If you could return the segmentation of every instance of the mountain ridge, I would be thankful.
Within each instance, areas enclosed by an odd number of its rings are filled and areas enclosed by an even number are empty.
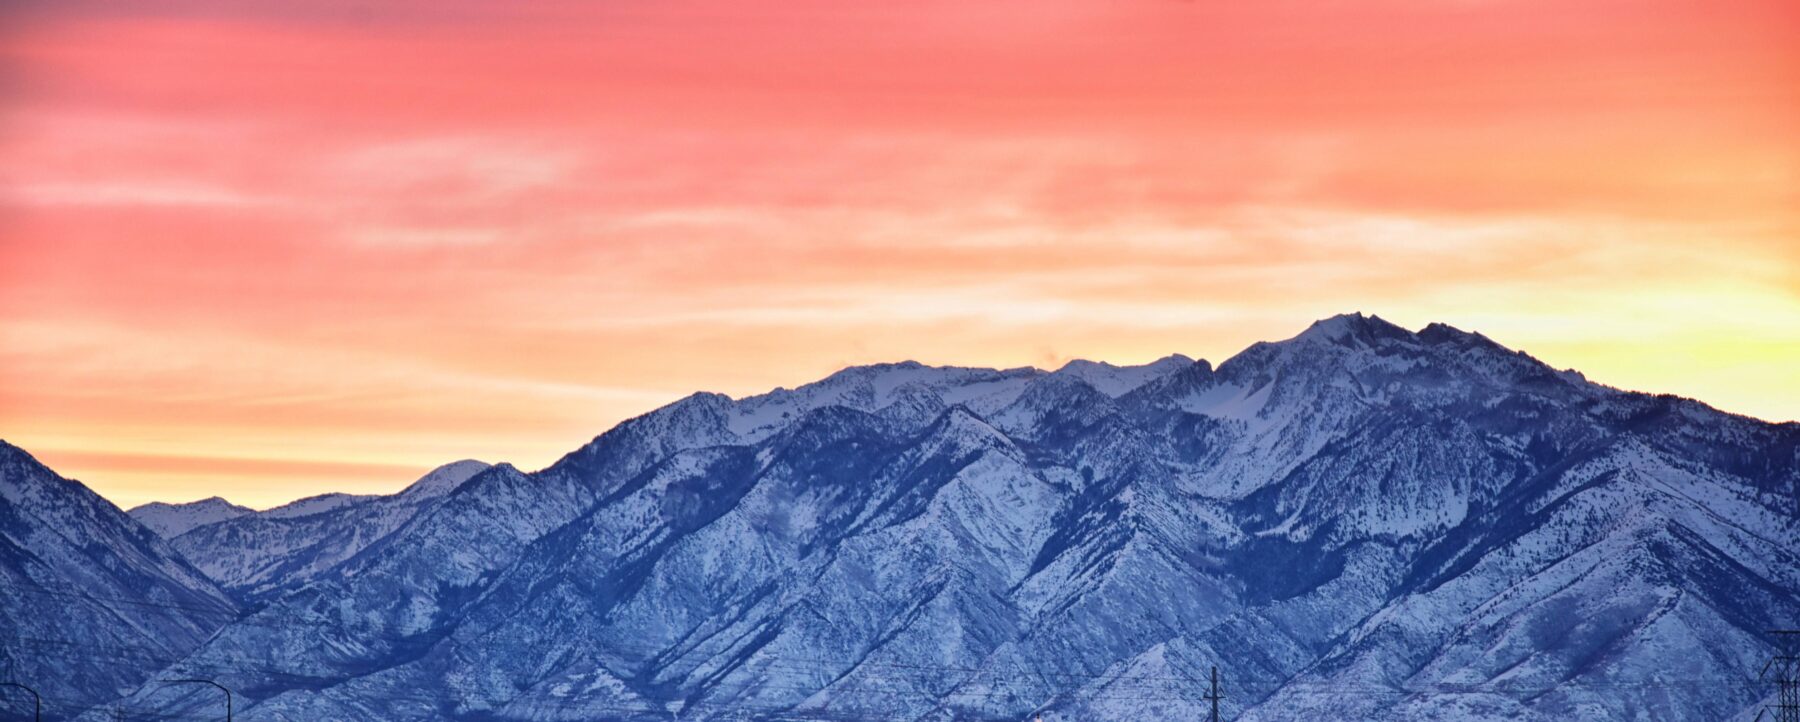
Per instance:
[[[1654,685],[1666,660],[1681,659],[1686,677],[1724,681],[1770,650],[1759,630],[1800,613],[1800,425],[1769,424],[1691,403],[1604,387],[1473,334],[1435,324],[1414,332],[1361,314],[1327,318],[1288,340],[1256,344],[1220,364],[1168,356],[1154,369],[1071,362],[1054,371],[890,364],[846,369],[811,384],[737,399],[701,392],[622,423],[538,472],[486,467],[358,552],[297,585],[272,591],[158,678],[217,671],[218,660],[256,659],[273,670],[227,669],[222,678],[245,696],[244,719],[542,720],[629,719],[1024,718],[1037,712],[1109,721],[1203,714],[1193,683],[1215,665],[1226,671],[1235,718],[1260,721],[1334,711],[1369,720],[1686,719],[1735,715],[1761,698],[1743,685],[1665,690]]]
[[[462,460],[437,467],[397,493],[389,495],[326,494],[309,497],[263,511],[248,510],[200,523],[168,527],[179,533],[163,534],[172,546],[242,602],[252,602],[303,584],[335,566],[350,560],[490,466],[482,461]],[[196,505],[146,506],[133,509],[130,514],[151,526],[168,525],[167,516],[186,513],[191,516]]]

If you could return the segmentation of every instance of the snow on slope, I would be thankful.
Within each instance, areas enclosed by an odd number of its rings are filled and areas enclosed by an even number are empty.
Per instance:
[[[46,719],[66,719],[77,711],[130,692],[162,666],[180,658],[237,614],[236,606],[218,588],[176,554],[159,536],[80,484],[56,475],[22,450],[0,440],[0,667],[7,681],[23,681],[47,697]]]
[[[440,466],[394,496],[326,495],[304,499],[266,511],[239,515],[189,529],[170,540],[176,549],[219,584],[247,601],[301,585],[377,542],[490,466],[480,461],[466,460]]]
[[[527,720],[666,719],[1021,719],[1047,709],[1052,719],[1137,720],[1201,715],[1200,681],[1214,665],[1225,671],[1231,718],[1280,720],[1318,713],[1370,720],[1731,718],[1763,697],[1737,682],[1771,651],[1759,630],[1800,616],[1800,428],[1726,415],[1690,401],[1615,391],[1446,325],[1411,332],[1370,316],[1329,318],[1290,340],[1256,345],[1216,367],[1174,356],[1151,370],[1076,363],[1057,371],[935,368],[909,363],[847,369],[817,383],[739,400],[702,393],[622,424],[539,473],[491,467],[358,553],[275,595],[160,676],[192,675],[216,658],[261,660],[223,675],[245,692],[242,719]],[[1670,674],[1708,684],[1664,685]]]
[[[136,507],[127,512],[130,516],[166,539],[178,536],[194,528],[255,513],[249,508],[238,506],[216,496],[194,502],[175,504],[155,502]]]

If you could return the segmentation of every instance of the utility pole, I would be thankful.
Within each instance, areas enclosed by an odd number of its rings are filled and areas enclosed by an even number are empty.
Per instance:
[[[0,687],[11,687],[20,689],[25,691],[33,696],[34,704],[34,722],[41,722],[42,718],[42,710],[41,697],[36,690],[23,684],[12,682],[0,682]]]
[[[202,684],[212,686],[224,692],[225,696],[227,712],[226,722],[232,722],[233,711],[232,708],[232,694],[230,690],[223,685],[211,680],[205,679],[175,679],[164,683],[165,685],[182,684]]]
[[[1758,678],[1767,681],[1772,680],[1777,688],[1776,703],[1765,707],[1757,716],[1757,720],[1761,720],[1764,714],[1772,712],[1773,722],[1800,722],[1800,657],[1795,654],[1796,643],[1800,643],[1800,630],[1772,630],[1768,632],[1775,641],[1778,651],[1763,668]]]
[[[1211,670],[1211,677],[1210,692],[1202,698],[1211,702],[1210,722],[1221,722],[1219,703],[1224,697],[1220,691],[1217,666],[1213,666]]]

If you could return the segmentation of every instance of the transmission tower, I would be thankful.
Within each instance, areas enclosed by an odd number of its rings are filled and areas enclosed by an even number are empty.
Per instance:
[[[1224,698],[1219,687],[1218,671],[1216,666],[1211,668],[1211,680],[1209,693],[1203,699],[1209,700],[1211,705],[1209,722],[1221,722],[1220,701]]]
[[[1762,720],[1765,715],[1769,715],[1773,722],[1800,722],[1800,656],[1795,655],[1795,645],[1800,642],[1800,630],[1771,630],[1770,634],[1776,644],[1778,651],[1763,668],[1758,679],[1775,683],[1777,690],[1776,702],[1758,713],[1757,720]]]

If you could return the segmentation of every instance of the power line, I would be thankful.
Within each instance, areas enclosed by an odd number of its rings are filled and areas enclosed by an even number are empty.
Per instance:
[[[1348,686],[1337,683],[1293,682],[1276,686],[1292,693],[1313,694],[1372,694],[1384,696],[1471,692],[1533,695],[1561,688],[1617,689],[1639,689],[1669,686],[1661,681],[1630,682],[1615,681],[1607,683],[1573,682],[1547,687],[1513,687],[1472,684],[1446,684],[1400,688],[1368,686]],[[209,663],[202,660],[184,660],[186,668],[228,674],[263,674],[273,676],[291,676],[310,682],[323,681],[315,677],[296,675],[288,671],[252,666],[242,659]],[[904,679],[878,674],[866,674],[849,688],[859,693],[893,697],[931,694],[925,690],[895,688],[891,683],[903,681],[915,684],[925,681],[914,678]],[[1153,701],[1194,699],[1164,687],[1158,693],[1081,695],[1084,699]],[[762,690],[793,691],[797,693],[817,692],[821,688],[796,685],[773,685],[745,679],[735,684],[714,687],[714,691],[743,692],[752,687]],[[1017,668],[1009,672],[998,668],[980,670],[993,675],[987,682],[989,700],[1004,686],[1009,687],[1021,677]],[[363,694],[363,698],[438,704],[444,702],[444,695],[404,696]],[[947,666],[868,662],[864,666],[879,668],[885,666],[942,671],[964,671],[972,668]],[[681,702],[686,710],[733,709],[732,705],[666,698],[669,703]],[[806,670],[820,669],[797,660],[777,659],[766,662],[765,666]],[[1690,680],[1680,684],[1714,687],[1742,684],[1740,680]],[[592,710],[593,704],[570,701],[551,704]],[[668,712],[668,707],[638,707],[631,711]],[[442,686],[451,691],[469,691],[451,682]],[[1086,675],[1097,681],[1107,680],[1104,675]],[[964,680],[959,687],[978,680]],[[657,697],[644,697],[653,703]],[[762,710],[770,713],[779,707]],[[85,645],[70,644],[77,649]]]
[[[163,685],[186,684],[200,684],[212,686],[224,692],[226,705],[226,722],[232,722],[233,716],[233,698],[231,690],[227,687],[211,679],[189,678],[169,680]]]
[[[41,722],[42,718],[42,696],[33,688],[21,683],[8,681],[6,682],[0,682],[0,687],[10,687],[20,689],[25,691],[31,695],[33,699],[34,722]]]

